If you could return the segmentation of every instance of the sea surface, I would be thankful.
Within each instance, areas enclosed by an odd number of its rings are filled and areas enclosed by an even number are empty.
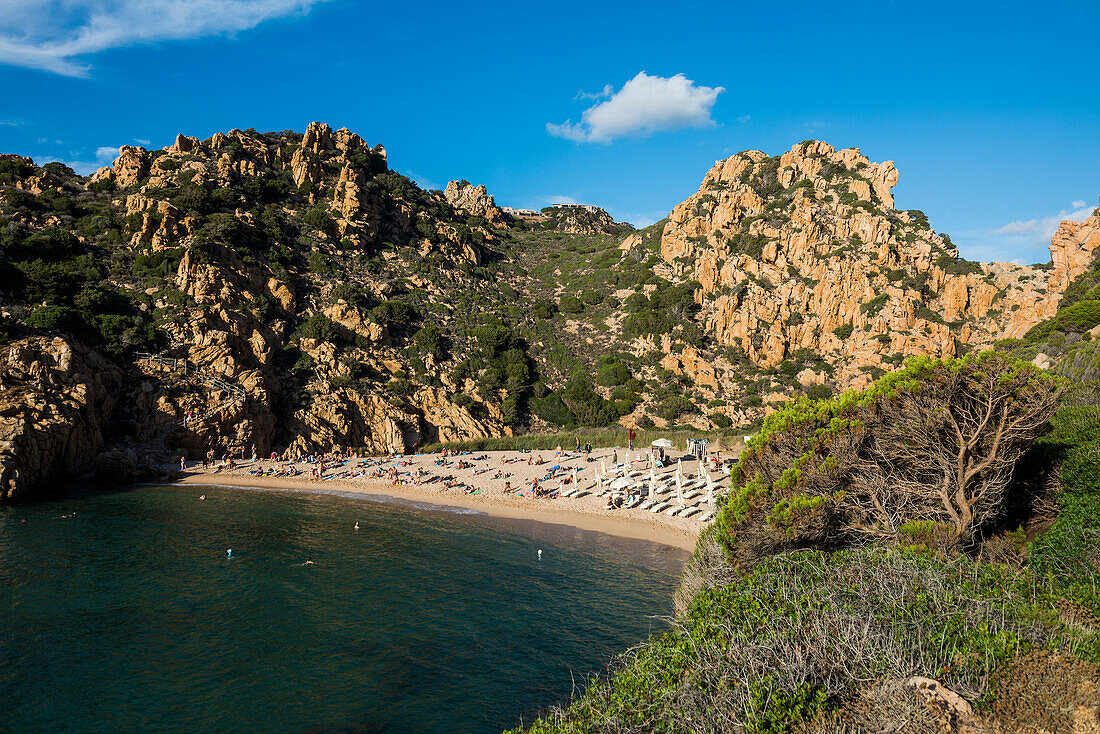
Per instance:
[[[138,486],[115,490],[77,489],[68,498],[0,509],[0,732],[495,732],[530,721],[552,704],[563,702],[591,674],[603,671],[613,655],[664,629],[684,551],[560,526],[508,521],[474,513],[324,494],[188,486]]]

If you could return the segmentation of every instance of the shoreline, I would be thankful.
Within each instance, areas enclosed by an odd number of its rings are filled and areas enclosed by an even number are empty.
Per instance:
[[[532,507],[516,506],[477,495],[442,495],[437,493],[417,491],[408,486],[379,484],[370,486],[337,480],[318,482],[281,477],[277,478],[204,473],[186,475],[171,484],[198,486],[218,486],[245,489],[291,491],[321,494],[329,492],[360,496],[371,501],[383,503],[394,499],[422,505],[441,511],[451,508],[475,510],[485,515],[512,520],[524,520],[554,525],[564,525],[582,530],[670,546],[689,552],[694,551],[698,533],[664,524],[655,518],[651,523],[645,518],[596,514],[565,507]],[[541,503],[541,499],[521,502]]]
[[[205,471],[191,466],[173,483],[197,486],[223,485],[228,487],[356,495],[378,502],[396,501],[427,505],[442,512],[450,508],[470,510],[503,519],[528,521],[568,527],[668,546],[691,553],[705,524],[694,520],[634,509],[608,509],[604,498],[593,494],[579,498],[519,497],[515,491],[501,491],[499,479],[495,481],[484,470],[481,475],[467,476],[475,468],[510,469],[509,477],[520,486],[526,481],[519,474],[538,474],[546,470],[541,465],[527,466],[527,457],[540,455],[515,452],[481,452],[474,461],[485,462],[479,467],[458,471],[465,483],[478,489],[476,495],[445,488],[442,483],[393,484],[384,479],[371,477],[340,477],[318,481],[303,474],[297,477],[253,475],[247,471],[257,466],[266,469],[277,465],[270,461],[244,462],[231,471]],[[392,459],[404,463],[405,468],[437,470],[438,454],[417,454]],[[581,472],[580,487],[592,489],[596,464],[576,467]],[[544,460],[565,463],[582,460],[579,455]],[[593,451],[594,460],[611,458],[610,450]],[[684,463],[685,474],[698,465],[693,461]],[[659,476],[668,476],[672,467],[658,471]]]

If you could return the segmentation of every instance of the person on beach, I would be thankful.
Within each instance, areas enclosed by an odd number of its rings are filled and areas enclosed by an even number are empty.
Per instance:
[[[181,453],[180,460],[180,471],[183,472],[186,470],[186,454]]]
[[[579,453],[581,445],[580,446],[580,441],[579,436],[575,436],[575,445],[574,452]]]
[[[584,445],[584,451],[587,461],[591,453],[591,446],[590,442],[586,441]]]

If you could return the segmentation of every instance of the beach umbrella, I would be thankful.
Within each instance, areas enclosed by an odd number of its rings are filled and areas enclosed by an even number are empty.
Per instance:
[[[678,472],[675,478],[677,494],[677,500],[679,504],[683,504],[682,485],[682,481],[681,476]]]
[[[613,489],[621,489],[632,486],[634,483],[632,480],[626,477],[622,477],[612,481],[609,486]]]
[[[601,473],[606,476],[606,468],[605,461],[601,459],[600,466],[600,473]]]
[[[676,473],[678,477],[682,474],[682,460],[678,459],[677,464]]]
[[[709,471],[708,472],[704,466],[703,470],[707,485],[707,502],[713,504],[714,502],[714,483]]]
[[[572,469],[572,482],[574,489],[578,489],[578,472],[577,467],[574,466]]]
[[[596,477],[596,487],[597,493],[602,492],[602,479],[600,474],[598,470],[595,471]]]
[[[652,446],[660,448],[674,448],[674,444],[669,439],[662,438],[652,442]]]
[[[655,483],[656,483],[654,471],[651,465],[650,469],[649,486],[649,494],[648,492],[649,499],[655,499]]]

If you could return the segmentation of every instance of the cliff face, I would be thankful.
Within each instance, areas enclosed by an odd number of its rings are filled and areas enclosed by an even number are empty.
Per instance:
[[[105,445],[102,428],[114,411],[121,375],[116,367],[92,352],[78,347],[61,338],[36,337],[7,343],[0,352],[0,501],[19,500],[47,488],[48,484],[91,469],[95,458]]]
[[[895,210],[891,190],[899,178],[892,162],[871,163],[855,149],[836,150],[824,142],[805,141],[776,158],[751,150],[718,162],[706,175],[699,191],[674,209],[661,238],[661,254],[680,277],[698,280],[704,327],[719,343],[737,347],[757,368],[775,368],[796,353],[818,355],[834,368],[833,378],[839,387],[865,385],[878,370],[895,368],[908,354],[955,356],[961,349],[978,350],[1001,338],[1018,336],[1056,311],[1059,294],[1090,261],[1096,248],[1095,226],[1064,224],[1051,247],[1053,267],[1023,267],[1006,263],[983,265],[961,261],[949,238],[932,231],[923,212]],[[819,373],[801,375],[802,382],[823,381]]]

